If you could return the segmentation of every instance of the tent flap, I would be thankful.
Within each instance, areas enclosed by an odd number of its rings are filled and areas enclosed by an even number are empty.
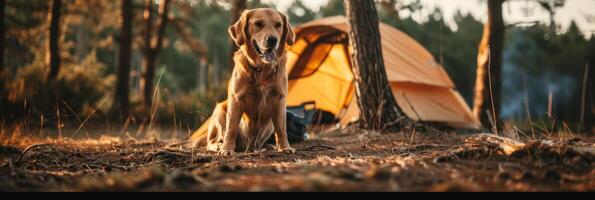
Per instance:
[[[459,101],[458,92],[448,88],[439,87],[407,83],[392,83],[391,85],[394,96],[401,109],[408,117],[417,121],[428,122],[444,122],[457,127],[464,125],[468,128],[476,128],[476,123],[469,109],[464,102]]]

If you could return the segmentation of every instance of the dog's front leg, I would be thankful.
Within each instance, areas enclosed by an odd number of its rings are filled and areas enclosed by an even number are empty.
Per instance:
[[[239,133],[239,126],[240,122],[243,112],[243,106],[239,100],[239,98],[237,95],[233,95],[228,100],[228,108],[225,132],[222,145],[219,151],[218,155],[234,155],[236,146],[237,137]]]
[[[279,98],[274,105],[273,112],[273,117],[272,119],[274,127],[275,134],[275,138],[277,151],[281,152],[290,153],[295,153],[295,149],[291,148],[290,144],[289,144],[287,136],[286,119],[286,109],[285,96],[279,96]]]

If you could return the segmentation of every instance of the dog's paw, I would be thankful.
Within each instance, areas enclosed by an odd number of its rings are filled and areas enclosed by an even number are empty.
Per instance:
[[[218,151],[218,155],[223,156],[233,156],[235,155],[235,151],[233,150],[229,150],[221,149]]]
[[[290,154],[295,154],[296,152],[297,151],[293,148],[289,147],[287,148],[280,148],[276,151],[283,153]]]

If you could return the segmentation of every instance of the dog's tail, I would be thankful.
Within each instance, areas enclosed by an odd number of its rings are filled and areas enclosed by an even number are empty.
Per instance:
[[[200,128],[191,135],[189,139],[189,144],[193,147],[207,147],[208,129],[211,119],[209,118],[202,124]]]

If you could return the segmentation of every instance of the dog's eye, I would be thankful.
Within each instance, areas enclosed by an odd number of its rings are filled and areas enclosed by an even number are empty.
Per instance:
[[[257,21],[254,23],[256,27],[261,28],[264,26],[262,21]]]
[[[276,28],[279,28],[283,25],[279,22],[277,22],[275,25]]]

